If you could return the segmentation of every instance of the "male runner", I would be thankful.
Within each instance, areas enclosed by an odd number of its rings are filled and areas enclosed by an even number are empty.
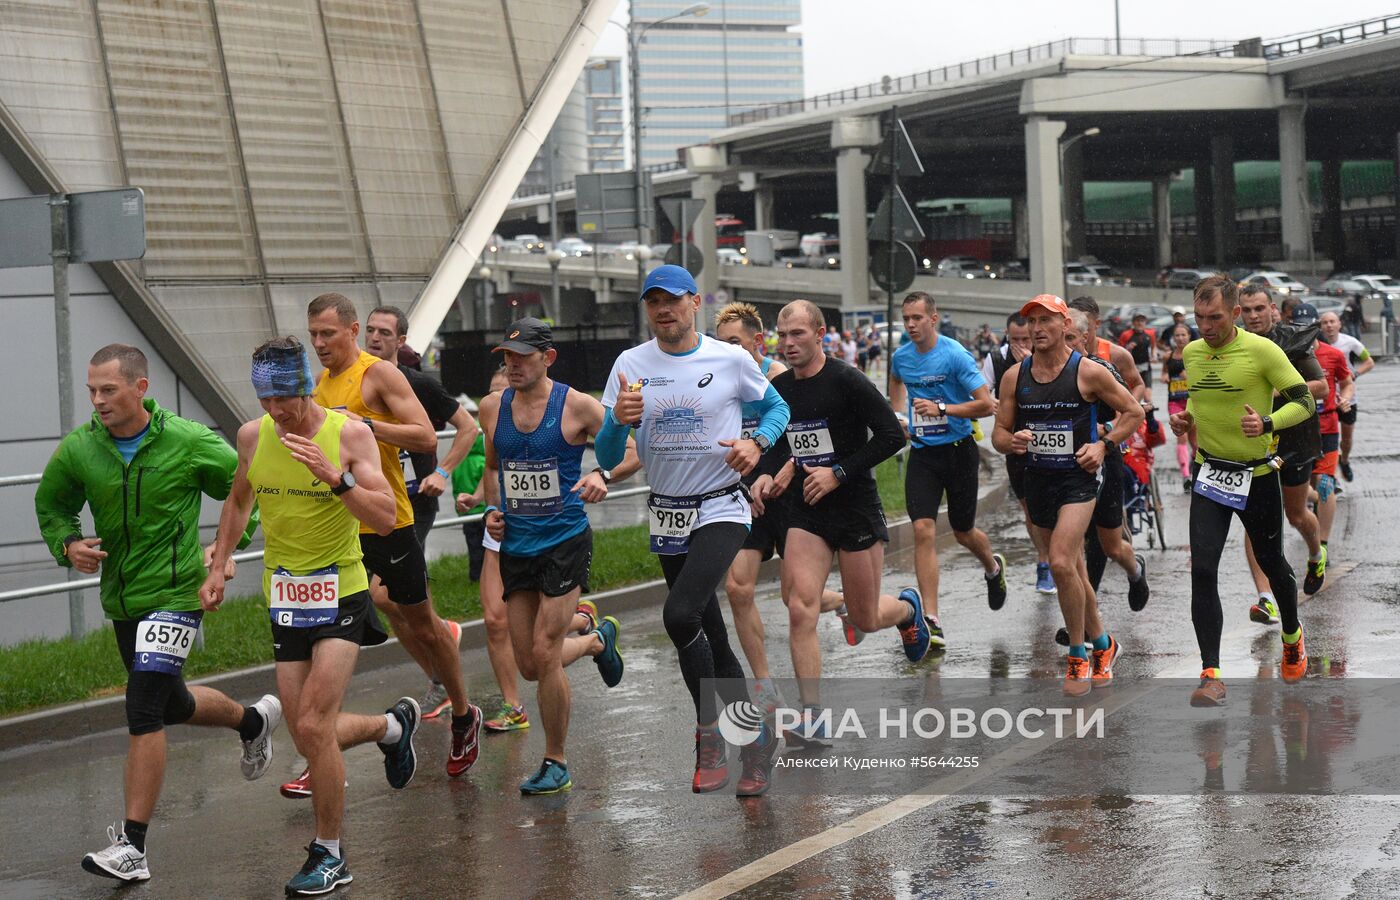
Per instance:
[[[990,391],[974,359],[959,342],[939,335],[939,314],[931,295],[917,290],[903,298],[903,322],[911,340],[900,345],[891,356],[890,406],[905,413],[911,445],[905,482],[906,507],[914,527],[916,576],[923,606],[919,619],[927,615],[931,646],[940,650],[947,644],[938,615],[940,569],[936,541],[937,514],[946,491],[949,522],[957,541],[974,555],[983,566],[989,607],[999,611],[1007,596],[1004,556],[993,552],[986,534],[975,526],[980,455],[972,431],[973,419],[992,414],[995,408]]]
[[[767,497],[754,497],[754,516],[748,536],[727,573],[725,587],[739,641],[754,677],[756,701],[766,709],[774,709],[782,699],[771,679],[764,643],[765,629],[754,599],[760,564],[776,555],[782,557],[788,524],[787,501],[784,492],[788,486],[785,482],[781,487],[767,491]],[[769,382],[788,369],[784,364],[764,355],[765,331],[757,310],[749,304],[734,302],[724,307],[716,314],[715,337],[749,352]],[[841,620],[847,641],[854,645],[864,638],[864,634],[856,629],[843,608],[841,593],[827,590],[823,592],[821,612],[835,611]],[[745,407],[741,436],[749,437],[759,421],[757,411]],[[742,480],[752,488],[760,473],[756,469]]]
[[[1314,463],[1322,455],[1318,416],[1316,412],[1304,422],[1278,432],[1277,455],[1283,464],[1278,471],[1286,518],[1304,540],[1309,552],[1304,581],[1304,594],[1313,595],[1321,588],[1325,576],[1326,552],[1320,542],[1318,520],[1308,504]],[[1276,323],[1277,306],[1270,291],[1262,285],[1249,284],[1239,290],[1243,326],[1249,333],[1265,337],[1283,350],[1290,363],[1305,380],[1314,400],[1324,400],[1327,395],[1327,380],[1313,349],[1316,339],[1317,310],[1309,304],[1294,305],[1290,324]],[[1259,598],[1249,609],[1249,619],[1262,624],[1275,624],[1279,621],[1277,607],[1265,575],[1255,559],[1248,535],[1245,542],[1246,556]],[[1275,410],[1288,401],[1277,395],[1270,410]]]
[[[1349,361],[1344,353],[1318,339],[1315,351],[1326,376],[1329,390],[1320,418],[1322,456],[1314,467],[1313,483],[1318,497],[1316,510],[1319,526],[1319,540],[1326,552],[1337,507],[1336,478],[1339,458],[1340,430],[1339,416],[1342,410],[1351,408],[1354,385]]]
[[[728,704],[748,700],[742,668],[731,649],[716,592],[747,535],[751,509],[740,480],[783,432],[788,420],[788,408],[745,351],[697,333],[694,320],[702,301],[692,276],[680,266],[662,265],[648,275],[640,295],[655,339],[623,352],[612,368],[602,402],[609,411],[596,443],[597,464],[608,470],[622,462],[628,430],[636,427],[638,451],[652,489],[649,500],[650,546],[658,554],[669,590],[663,610],[663,624],[677,649],[679,666],[696,708],[696,767],[692,788],[697,793],[719,790],[729,782],[724,740],[717,729],[716,688]],[[737,792],[744,797],[767,790],[778,741],[769,722],[756,740],[740,750],[744,765]],[[755,402],[760,421],[749,439],[742,438],[742,404]]]
[[[1151,384],[1151,363],[1155,355],[1156,336],[1153,330],[1146,327],[1146,315],[1137,314],[1132,317],[1130,329],[1124,331],[1118,338],[1118,343],[1127,349],[1132,357],[1137,371],[1143,383]]]
[[[412,740],[419,724],[419,709],[413,698],[403,697],[381,717],[341,713],[342,702],[360,648],[385,642],[369,594],[358,531],[362,524],[382,535],[393,531],[396,500],[380,469],[380,452],[368,427],[312,400],[312,378],[305,350],[294,337],[269,340],[253,352],[252,383],[266,415],[244,424],[237,433],[237,470],[221,515],[209,573],[198,593],[204,610],[214,613],[224,601],[225,567],[256,500],[260,508],[265,536],[263,590],[269,604],[278,691],[297,750],[308,760],[317,833],[302,869],[285,885],[288,896],[321,895],[353,880],[339,841],[345,799],[342,749],[376,741],[385,757],[385,773],[391,788],[402,789],[413,779],[417,763]]]
[[[500,542],[499,565],[515,660],[520,674],[538,684],[538,702],[545,735],[545,755],[538,772],[519,787],[527,795],[556,793],[573,787],[564,750],[571,705],[570,684],[562,669],[584,655],[592,656],[607,687],[617,686],[623,675],[623,660],[618,648],[619,622],[609,615],[590,634],[565,636],[587,583],[592,556],[592,533],[583,503],[605,500],[611,480],[625,478],[640,468],[634,452],[611,470],[597,468],[585,475],[579,470],[587,442],[601,430],[605,410],[594,398],[548,378],[548,369],[557,357],[550,326],[537,318],[523,318],[507,328],[507,339],[495,349],[504,355],[509,388],[483,399],[480,411],[486,442],[486,525],[492,538]]]
[[[56,562],[88,575],[101,572],[100,594],[105,615],[112,620],[118,652],[128,676],[125,703],[129,740],[124,780],[125,810],[121,825],[107,828],[111,846],[83,857],[84,870],[128,883],[150,879],[146,837],[163,781],[167,756],[165,726],[184,723],[236,729],[242,742],[241,770],[248,781],[262,777],[273,756],[272,734],[281,722],[282,707],[272,694],[245,708],[214,688],[186,685],[181,672],[200,626],[198,589],[207,560],[199,545],[198,528],[202,493],[221,501],[228,493],[237,461],[233,448],[203,425],[171,414],[145,395],[149,386],[147,358],[139,348],[115,343],[99,349],[89,361],[87,384],[94,411],[91,421],[65,435],[45,468],[35,494],[35,510],[42,535]],[[86,503],[94,520],[96,538],[83,538],[79,513]],[[258,522],[254,517],[238,540],[245,547]]]
[[[1067,346],[1064,333],[1069,326],[1069,309],[1061,298],[1041,294],[1025,304],[1020,313],[1030,321],[1033,346],[1032,355],[1004,376],[992,443],[999,452],[1026,455],[1025,490],[1033,525],[1048,532],[1051,562],[1070,645],[1063,691],[1070,696],[1083,696],[1094,684],[1107,685],[1113,678],[1112,668],[1122,646],[1103,628],[1083,556],[1084,535],[1091,523],[1098,490],[1098,474],[1108,446],[1126,440],[1145,419],[1141,406],[1103,365],[1083,365],[1084,357]],[[1102,400],[1116,411],[1113,428],[1102,437],[1097,426],[1097,403]]]
[[[1193,706],[1215,706],[1225,703],[1225,686],[1220,677],[1219,647],[1224,621],[1218,591],[1218,567],[1232,517],[1238,515],[1253,544],[1255,556],[1268,578],[1279,608],[1283,645],[1281,672],[1284,681],[1296,681],[1305,674],[1307,658],[1297,611],[1297,587],[1292,570],[1283,554],[1282,527],[1284,519],[1278,473],[1272,463],[1273,432],[1304,422],[1316,408],[1306,382],[1274,343],[1234,326],[1241,313],[1236,282],[1222,274],[1204,278],[1195,288],[1195,316],[1202,338],[1189,344],[1183,354],[1191,394],[1185,410],[1170,417],[1173,431],[1180,436],[1195,426],[1198,446],[1194,464],[1190,522],[1192,617],[1202,658],[1201,680],[1190,701]],[[1270,415],[1255,410],[1271,408],[1275,391],[1289,401]]]
[[[448,490],[452,473],[471,451],[479,430],[474,419],[442,386],[440,382],[398,361],[406,346],[408,317],[399,307],[381,306],[371,311],[365,322],[365,348],[368,353],[395,366],[404,376],[435,431],[450,423],[456,430],[446,456],[439,462],[436,453],[436,437],[433,453],[399,451],[400,464],[412,465],[413,476],[401,465],[413,517],[414,535],[424,550],[439,508],[440,497]],[[428,650],[411,638],[403,644],[429,677],[429,686],[420,703],[424,719],[434,719],[450,707],[450,699],[443,683],[433,672]],[[382,591],[375,604],[387,615],[395,634],[404,634],[412,631],[407,618]],[[454,647],[460,644],[461,624],[439,619],[446,626]]]
[[[908,660],[919,663],[930,648],[929,628],[917,590],[905,589],[898,599],[880,593],[884,548],[888,534],[873,469],[904,445],[903,429],[874,384],[855,368],[820,353],[825,320],[812,302],[798,299],[784,306],[777,320],[778,343],[790,368],[772,383],[790,409],[786,453],[778,451],[763,459],[764,472],[770,474],[780,467],[782,478],[791,478],[790,524],[782,567],[782,593],[789,612],[791,653],[805,710],[817,705],[822,656],[816,630],[822,595],[835,555],[840,569],[848,617],[864,633],[898,627]],[[811,719],[804,714],[805,737],[811,737]],[[970,367],[972,358],[959,347]],[[767,485],[755,486],[762,495]]]
[[[991,390],[995,408],[999,403],[999,390],[1002,375],[1029,355],[1032,349],[1028,322],[1016,311],[1007,316],[1004,343],[984,358],[981,369],[982,375]],[[1004,457],[1010,490],[1022,509],[1025,528],[1037,552],[1036,589],[1041,594],[1054,594],[1056,590],[1048,559],[1048,547],[1042,543],[1042,533],[1031,524],[1024,497],[1024,456],[1009,454]]]
[[[426,414],[398,367],[358,348],[356,340],[360,328],[352,301],[339,293],[326,293],[315,298],[308,306],[308,325],[312,344],[324,369],[316,384],[314,400],[328,409],[340,410],[366,424],[378,442],[382,470],[395,498],[395,523],[391,534],[381,536],[366,526],[360,527],[365,570],[371,575],[371,593],[382,585],[384,600],[375,604],[385,613],[403,645],[427,674],[445,686],[452,705],[451,741],[446,766],[450,778],[464,774],[476,761],[481,720],[480,710],[469,702],[463,681],[457,644],[450,627],[433,612],[423,549],[413,529],[414,520],[398,451],[435,452],[438,441]]]
[[[1340,318],[1334,311],[1320,315],[1319,324],[1322,340],[1340,350],[1347,355],[1354,381],[1370,371],[1376,363],[1364,345],[1354,336],[1343,332]],[[1338,466],[1344,479],[1349,482],[1354,478],[1349,460],[1357,416],[1355,398],[1346,412],[1339,411],[1340,433],[1340,455]]]

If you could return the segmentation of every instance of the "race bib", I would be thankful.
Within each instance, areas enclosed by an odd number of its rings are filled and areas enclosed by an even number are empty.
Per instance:
[[[557,459],[552,458],[544,460],[502,460],[502,472],[504,503],[504,512],[514,515],[539,516],[556,514],[562,511],[563,503]]]
[[[760,419],[745,417],[742,421],[740,436],[740,440],[751,440],[758,428],[760,423]]]
[[[1028,448],[1027,457],[1028,465],[1042,468],[1071,469],[1077,466],[1074,453],[1073,422],[1046,422],[1030,423],[1027,427],[1032,434],[1032,439]]]
[[[787,428],[787,435],[792,455],[800,464],[815,465],[824,465],[835,461],[836,457],[827,419],[821,419],[790,423]]]
[[[701,500],[697,497],[670,497],[653,494],[648,499],[650,531],[650,551],[660,555],[678,555],[688,552],[689,539],[700,512]]]
[[[269,589],[270,616],[273,623],[287,627],[305,628],[332,623],[337,618],[339,603],[338,567],[334,565],[297,577],[281,566],[275,569],[270,578]]]
[[[416,472],[412,467],[410,455],[405,451],[399,450],[399,461],[404,479],[407,495],[411,497],[416,496],[419,486],[419,481],[416,476]]]
[[[1208,460],[1203,462],[1194,483],[1193,492],[1235,510],[1244,510],[1248,502],[1253,474],[1253,469],[1226,469],[1217,467]]]
[[[155,611],[144,616],[138,621],[133,671],[150,672],[179,675],[194,643],[201,619],[201,612]]]
[[[1187,378],[1171,379],[1169,385],[1169,394],[1175,395],[1186,394],[1189,392]]]
[[[916,405],[911,402],[910,407],[910,430],[912,435],[916,437],[931,437],[943,435],[949,432],[948,420],[946,416],[932,415],[925,415],[919,412]]]

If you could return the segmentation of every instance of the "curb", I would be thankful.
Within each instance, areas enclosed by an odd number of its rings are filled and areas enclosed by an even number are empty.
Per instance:
[[[0,754],[48,742],[86,737],[125,728],[125,699],[123,694],[19,714],[0,721]],[[187,684],[211,686],[233,697],[251,697],[275,691],[275,663],[210,675]],[[661,606],[668,593],[665,581],[660,579],[588,595],[611,614]],[[385,644],[361,649],[355,674],[411,663],[412,659],[396,638],[390,638]],[[982,465],[991,469],[991,481],[979,492],[978,505],[999,506],[1006,498],[1008,486],[1004,477],[998,477],[998,468],[990,464],[998,455],[981,447]],[[913,546],[913,527],[907,515],[890,522],[887,552],[902,550]],[[462,650],[478,650],[487,646],[483,619],[463,623]],[[758,583],[776,582],[779,577],[781,560],[776,557],[761,564]],[[954,541],[944,510],[940,510],[939,544]]]

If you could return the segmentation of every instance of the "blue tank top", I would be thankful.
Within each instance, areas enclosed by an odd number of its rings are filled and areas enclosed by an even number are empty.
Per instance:
[[[579,479],[585,446],[568,444],[562,433],[562,419],[569,386],[554,382],[542,420],[533,432],[523,433],[514,426],[512,407],[515,391],[511,387],[504,391],[493,438],[499,469],[502,511],[506,517],[506,535],[502,545],[504,551],[514,556],[535,556],[582,532],[589,524],[582,499],[570,490]]]

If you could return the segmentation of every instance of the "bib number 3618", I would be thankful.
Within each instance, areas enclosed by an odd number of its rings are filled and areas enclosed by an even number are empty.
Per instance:
[[[307,628],[334,622],[338,613],[339,601],[338,567],[332,566],[300,576],[294,575],[279,566],[271,576],[269,584],[269,603],[272,623],[286,627]]]
[[[202,614],[198,612],[155,611],[144,616],[138,621],[133,671],[154,672],[177,675],[181,673],[184,664],[194,644]]]

